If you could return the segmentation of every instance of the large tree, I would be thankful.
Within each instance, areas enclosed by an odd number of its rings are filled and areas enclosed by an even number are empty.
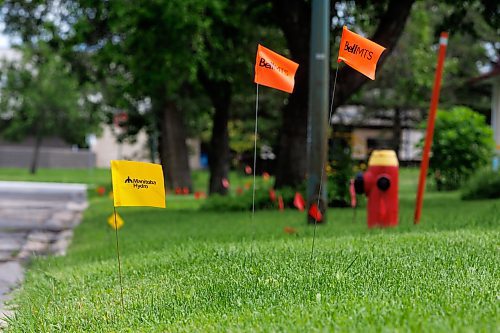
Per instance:
[[[276,187],[291,186],[296,186],[304,181],[306,170],[306,150],[308,91],[310,28],[310,1],[304,0],[272,0],[274,17],[282,30],[292,57],[296,61],[301,65],[296,77],[295,91],[290,97],[289,102],[283,109],[282,115],[283,119],[279,147],[279,161],[276,176]],[[376,27],[370,39],[382,45],[387,48],[379,62],[379,69],[394,48],[403,30],[412,6],[415,0],[391,0],[379,2],[373,4],[368,1],[356,1],[357,8],[366,8],[370,13]],[[334,108],[345,103],[347,99],[360,89],[368,79],[347,66],[343,66],[339,70],[337,80],[338,84],[334,104]],[[332,4],[333,15],[339,21],[346,13],[338,14],[347,2],[339,1]],[[335,57],[336,51],[331,56]],[[286,12],[283,8],[287,8]]]
[[[278,151],[278,162],[276,176],[276,187],[295,186],[303,182],[306,171],[305,155],[306,151],[308,92],[308,78],[310,35],[310,12],[311,0],[261,0],[272,5],[272,19],[282,30],[291,58],[300,63],[296,78],[295,90],[282,110],[282,123]],[[331,42],[332,46],[330,84],[333,84],[335,72],[338,42],[342,25],[347,25],[355,30],[364,33],[367,37],[386,48],[378,63],[378,70],[382,69],[395,48],[400,37],[405,30],[405,26],[415,0],[389,0],[381,1],[360,0],[356,1],[332,1],[331,7],[332,27]],[[435,6],[448,5],[447,9],[442,16],[442,28],[456,27],[463,31],[470,30],[481,21],[474,16],[480,16],[497,30],[487,32],[489,38],[499,36],[498,20],[499,2],[492,0],[473,0],[458,2],[451,0],[442,0]],[[350,67],[341,64],[338,72],[336,93],[333,105],[334,109],[344,104],[359,91],[370,80]],[[475,29],[476,35],[481,29]],[[493,43],[497,49],[498,43]]]
[[[159,132],[159,151],[166,176],[166,182],[169,187],[191,187],[184,121],[184,112],[177,103],[189,90],[189,83],[195,78],[194,59],[198,54],[199,36],[204,24],[203,15],[204,1],[173,1],[123,2],[116,1],[100,2],[82,0],[66,1],[35,1],[22,3],[6,0],[3,5],[3,15],[7,25],[7,31],[20,36],[25,44],[35,44],[43,40],[72,62],[82,81],[96,81],[101,83],[105,103],[109,104],[111,110],[124,109],[133,115],[141,112],[138,106],[142,100],[148,99],[151,105],[148,111],[152,114],[145,123]]]
[[[95,113],[95,105],[92,101],[93,90],[78,86],[78,82],[70,70],[70,66],[61,57],[52,54],[41,44],[42,48],[35,50],[28,48],[22,49],[23,55],[22,60],[3,64],[3,79],[0,97],[0,131],[2,136],[9,140],[15,141],[30,137],[34,137],[34,146],[33,155],[30,165],[30,171],[33,175],[38,168],[39,154],[44,138],[54,136],[59,136],[71,144],[84,144],[86,133],[95,132],[101,120]]]
[[[431,95],[436,59],[436,48],[440,30],[450,30],[450,40],[448,44],[441,92],[440,105],[444,107],[451,107],[455,105],[469,105],[472,109],[490,112],[490,92],[482,86],[474,86],[469,83],[471,79],[480,75],[480,68],[486,66],[492,59],[488,57],[487,47],[494,47],[495,35],[491,20],[486,20],[479,10],[466,10],[458,25],[450,29],[442,24],[447,15],[457,9],[454,4],[440,3],[433,1],[419,1],[413,8],[405,30],[387,63],[377,74],[377,80],[369,83],[349,102],[362,105],[370,117],[383,118],[391,117],[393,121],[393,149],[399,151],[402,126],[409,123],[415,126],[425,117]]]
[[[223,184],[223,179],[227,179],[230,166],[230,153],[228,123],[234,95],[241,90],[246,91],[244,82],[250,80],[251,74],[251,64],[248,55],[254,51],[254,46],[252,42],[253,27],[251,17],[253,13],[247,3],[239,1],[226,1],[212,0],[207,3],[205,14],[209,23],[203,35],[203,42],[205,53],[200,59],[198,74],[199,81],[210,100],[214,110],[210,143],[209,148],[209,164],[210,170],[209,193],[226,194],[228,189]]]

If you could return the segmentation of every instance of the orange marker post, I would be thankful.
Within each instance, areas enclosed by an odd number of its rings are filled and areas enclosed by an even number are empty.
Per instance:
[[[432,145],[437,108],[439,100],[441,81],[442,73],[445,57],[448,39],[448,33],[443,31],[440,35],[438,61],[435,74],[435,78],[428,119],[428,123],[420,171],[414,219],[414,224],[418,224],[420,220],[424,193],[427,170],[428,170],[430,150]]]

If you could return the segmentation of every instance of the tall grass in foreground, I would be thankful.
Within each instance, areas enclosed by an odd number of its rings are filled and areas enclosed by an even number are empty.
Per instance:
[[[328,211],[328,224],[318,227],[315,260],[310,262],[312,230],[306,223],[304,214],[294,210],[257,212],[255,220],[251,222],[250,213],[235,212],[219,213],[198,211],[199,202],[190,197],[167,197],[167,210],[135,208],[118,210],[125,220],[125,226],[119,233],[123,263],[125,309],[121,308],[113,234],[104,219],[112,213],[111,200],[94,196],[67,256],[55,258],[36,258],[30,266],[25,285],[16,296],[17,314],[10,322],[7,332],[81,332],[264,331],[443,331],[498,331],[500,327],[498,293],[500,285],[499,244],[500,200],[462,202],[458,193],[427,193],[421,226],[412,224],[416,172],[403,171],[401,182],[401,222],[398,228],[367,230],[365,209],[358,209],[357,220],[353,223],[351,209],[332,209]],[[288,225],[298,232],[291,235],[282,231]]]

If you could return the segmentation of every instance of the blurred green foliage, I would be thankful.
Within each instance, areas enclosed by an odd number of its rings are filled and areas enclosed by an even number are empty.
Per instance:
[[[482,169],[470,177],[470,179],[463,185],[461,197],[465,200],[492,199],[495,198],[500,198],[500,172],[489,169]]]
[[[485,117],[466,107],[455,107],[448,111],[442,110],[438,111],[436,119],[433,143],[431,150],[432,154],[429,166],[429,171],[432,175],[438,190],[453,190],[459,188],[462,183],[468,179],[471,174],[488,164],[492,156],[494,144],[492,133],[492,129],[486,124]],[[423,140],[418,145],[423,147]]]

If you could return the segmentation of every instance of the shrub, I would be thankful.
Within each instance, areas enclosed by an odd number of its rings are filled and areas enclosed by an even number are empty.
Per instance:
[[[202,210],[223,211],[251,211],[252,207],[252,191],[251,189],[244,192],[240,195],[232,195],[223,196],[215,194],[208,197],[201,208]],[[257,189],[255,195],[255,210],[272,209],[278,209],[278,204],[277,200],[273,202],[270,198],[269,192],[269,188],[264,188],[260,189]],[[293,207],[293,201],[296,190],[289,188],[285,188],[275,191],[277,199],[281,195],[283,198],[284,205],[289,208]],[[304,191],[301,191],[301,192],[304,197]]]
[[[327,167],[328,181],[327,180],[328,204],[331,207],[348,207],[350,204],[350,196],[349,189],[350,179],[354,177],[353,168],[352,152],[349,142],[340,130],[340,134],[335,137],[331,141],[329,152],[329,163]]]
[[[471,177],[465,184],[462,188],[462,192],[461,196],[463,200],[488,199],[496,198],[500,198],[500,171],[496,171],[484,169],[478,172]]]
[[[432,156],[430,160],[429,171],[433,176],[438,190],[453,190],[459,188],[462,183],[468,179],[471,174],[488,164],[491,158],[493,149],[493,142],[492,131],[485,121],[485,117],[466,107],[455,107],[448,111],[441,111],[437,114],[435,126],[435,131],[432,149]],[[420,147],[424,146],[421,141]]]

